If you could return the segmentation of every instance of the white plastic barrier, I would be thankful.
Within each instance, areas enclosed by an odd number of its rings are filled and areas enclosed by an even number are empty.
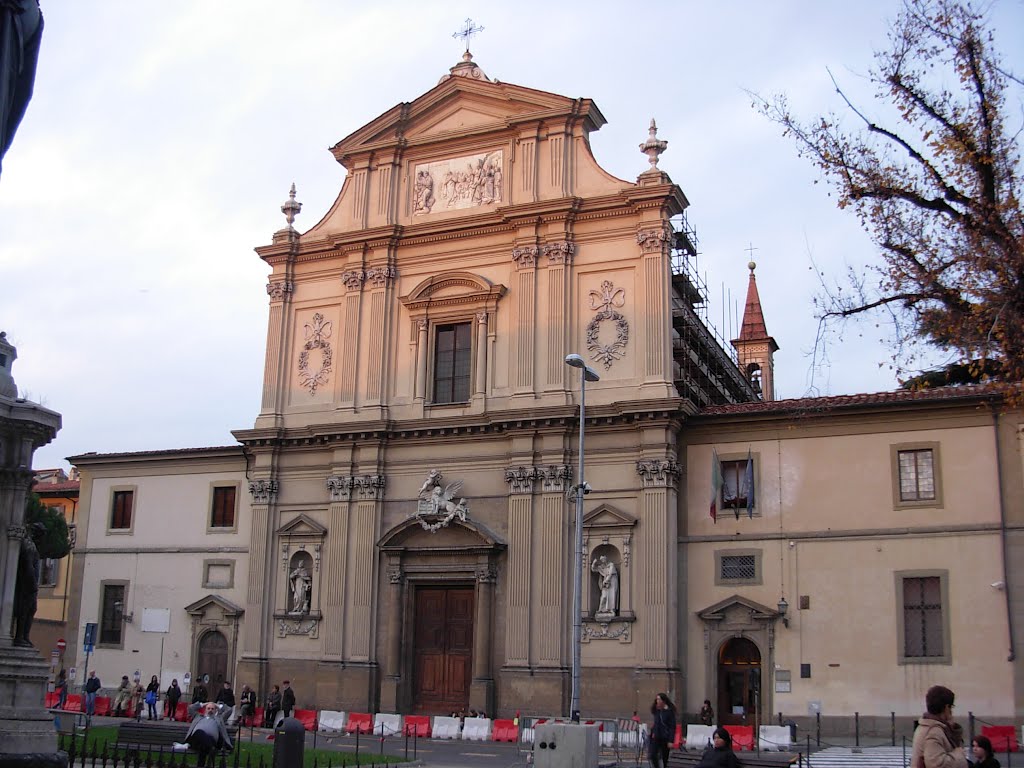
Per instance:
[[[433,720],[432,731],[433,738],[440,739],[455,739],[459,738],[461,730],[461,718],[455,717],[435,716]]]
[[[789,726],[767,725],[761,725],[759,729],[759,743],[761,751],[771,750],[780,751],[791,746],[791,732]]]
[[[329,733],[339,733],[343,731],[345,723],[346,716],[345,712],[337,711],[322,710],[319,712],[318,725],[318,731]]]
[[[491,736],[492,722],[490,718],[466,718],[463,723],[462,740],[486,741],[490,741]]]
[[[688,724],[685,736],[685,748],[688,750],[695,750],[700,751],[704,750],[711,741],[715,726],[711,726],[696,724]]]
[[[381,736],[387,736],[400,734],[402,730],[402,716],[399,714],[394,714],[376,713],[374,720],[374,735]]]

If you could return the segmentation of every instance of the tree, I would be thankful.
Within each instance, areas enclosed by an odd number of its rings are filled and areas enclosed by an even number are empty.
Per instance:
[[[1003,69],[986,16],[969,2],[950,0],[907,0],[890,28],[888,49],[875,53],[875,65],[868,75],[880,98],[896,109],[895,128],[876,123],[850,101],[837,83],[835,88],[861,128],[848,132],[834,112],[805,123],[791,113],[784,94],[765,98],[753,94],[754,107],[794,138],[800,155],[811,159],[838,193],[838,207],[853,209],[880,250],[880,263],[860,270],[850,269],[847,288],[822,279],[822,294],[815,300],[823,326],[874,311],[888,312],[894,327],[895,358],[901,370],[912,360],[915,340],[951,352],[970,379],[1024,380],[1024,213],[1020,199],[1021,163],[1018,144],[1022,80]]]
[[[41,558],[58,559],[65,557],[70,551],[71,547],[67,523],[63,514],[58,507],[47,507],[41,500],[38,494],[30,493],[26,501],[25,522],[26,528],[35,523],[41,523],[45,529],[35,542]]]

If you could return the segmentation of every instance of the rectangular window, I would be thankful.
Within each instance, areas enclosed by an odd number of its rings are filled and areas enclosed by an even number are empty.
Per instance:
[[[899,483],[900,501],[919,501],[932,500],[936,499],[933,454],[932,449],[919,449],[915,450],[898,450]]]
[[[437,326],[434,367],[434,381],[433,402],[438,404],[464,402],[470,400],[471,343],[471,322]]]
[[[210,526],[216,528],[233,528],[235,523],[236,486],[230,486],[213,487],[211,519]]]
[[[940,657],[944,655],[941,588],[940,577],[903,578],[904,646],[904,657]]]
[[[743,460],[721,460],[722,490],[722,509],[747,509],[748,492],[746,475],[747,461]]]
[[[120,645],[122,640],[124,604],[126,588],[124,584],[103,584],[102,589],[102,601],[98,643],[106,645]]]
[[[112,529],[130,529],[132,526],[132,513],[134,492],[130,490],[125,490],[121,491],[114,491],[113,496],[110,527]]]
[[[895,573],[898,609],[898,644],[899,663],[951,663],[948,591],[948,571],[904,571]]]
[[[733,550],[720,550],[715,552],[715,585],[754,585],[762,583],[761,550],[753,549],[735,549]]]
[[[60,560],[48,558],[40,558],[39,586],[44,587],[52,587],[56,585]]]
[[[721,559],[721,573],[720,578],[724,581],[747,580],[755,578],[756,574],[756,563],[754,555],[723,555]]]
[[[927,508],[943,508],[940,443],[935,441],[923,442],[890,444],[891,483],[894,510],[918,507]]]

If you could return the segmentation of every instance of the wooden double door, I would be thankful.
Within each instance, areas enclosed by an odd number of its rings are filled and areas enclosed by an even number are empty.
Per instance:
[[[420,714],[447,714],[464,710],[468,707],[472,669],[473,624],[475,596],[473,587],[418,587],[415,591],[413,698],[413,710]]]
[[[718,720],[719,724],[754,725],[759,722],[759,711],[761,707],[761,661],[760,652],[752,641],[746,638],[732,638],[721,648],[718,664]]]

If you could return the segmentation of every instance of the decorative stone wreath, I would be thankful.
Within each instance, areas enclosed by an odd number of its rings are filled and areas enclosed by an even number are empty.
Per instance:
[[[311,395],[315,395],[317,388],[328,383],[332,369],[333,354],[330,344],[327,340],[331,334],[331,322],[325,320],[322,314],[315,313],[312,324],[304,324],[306,342],[299,356],[298,367],[300,384],[309,390]],[[309,361],[309,352],[315,349],[320,349],[320,366],[315,370],[310,370]]]
[[[625,302],[625,293],[623,288],[615,289],[610,281],[606,280],[602,282],[600,291],[590,290],[590,303],[592,309],[598,310],[594,317],[586,327],[586,343],[592,359],[603,363],[608,370],[614,361],[623,358],[629,339],[629,325],[627,319],[612,307],[622,307]],[[615,338],[610,344],[602,345],[599,338],[601,323],[605,321],[612,321],[615,327]]]

